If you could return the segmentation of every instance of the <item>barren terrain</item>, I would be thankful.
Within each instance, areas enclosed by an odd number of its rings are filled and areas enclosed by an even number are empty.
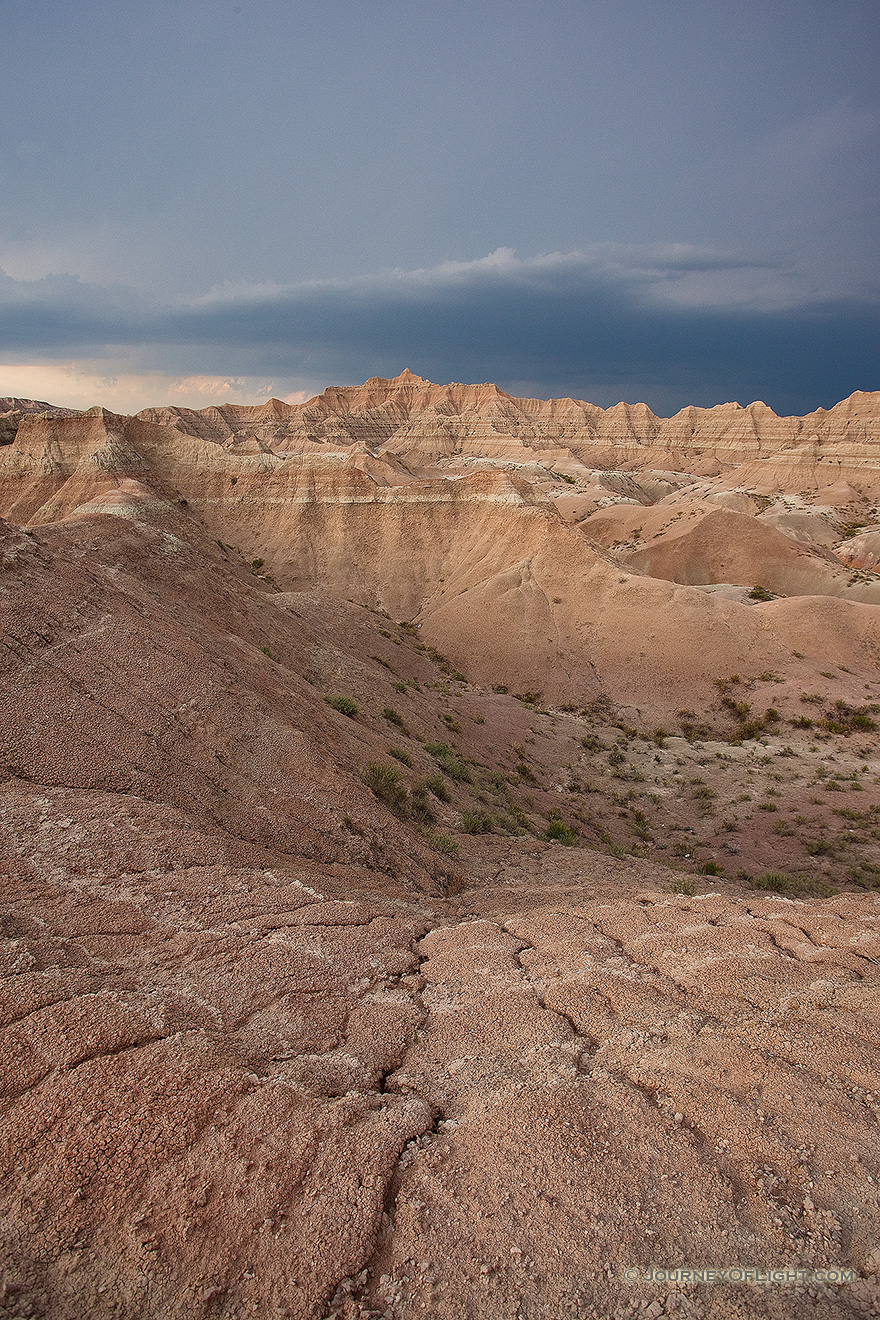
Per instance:
[[[307,1320],[509,1317],[836,1317],[880,1312],[880,741],[880,394],[862,394],[805,418],[778,418],[762,404],[695,409],[661,420],[644,407],[514,399],[490,386],[435,386],[407,372],[295,405],[150,410],[134,418],[0,399],[0,860],[2,1317],[296,1317]],[[800,1268],[799,1282],[674,1282],[647,1272],[696,1267]]]

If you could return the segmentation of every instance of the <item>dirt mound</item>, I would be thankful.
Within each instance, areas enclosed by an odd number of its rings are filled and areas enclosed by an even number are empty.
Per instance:
[[[880,563],[880,529],[870,527],[858,532],[834,546],[837,557],[854,568],[875,571]]]
[[[714,510],[701,517],[694,514],[664,528],[655,538],[622,556],[630,567],[657,577],[689,584],[720,582],[759,586],[778,594],[807,596],[834,595],[873,604],[880,604],[880,582],[853,581],[853,577],[833,554],[813,544],[793,540],[762,520],[728,510]]]

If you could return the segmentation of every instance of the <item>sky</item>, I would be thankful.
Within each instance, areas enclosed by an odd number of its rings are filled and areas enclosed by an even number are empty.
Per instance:
[[[0,0],[5,59],[0,134],[0,393],[129,412],[148,405],[302,400],[326,387],[411,370],[434,381],[493,381],[513,394],[647,403],[664,416],[686,405],[762,399],[781,413],[803,413],[880,384],[880,9],[875,0],[693,0],[370,0],[140,0],[136,6],[107,0]]]

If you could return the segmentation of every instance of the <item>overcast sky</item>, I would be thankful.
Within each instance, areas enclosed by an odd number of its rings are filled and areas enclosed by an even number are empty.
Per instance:
[[[574,395],[608,406],[624,397],[669,414],[685,404],[763,399],[781,412],[804,412],[880,383],[878,184],[880,177],[880,7],[875,0],[730,0],[432,1],[298,0],[0,1],[5,59],[0,124],[0,393],[133,410],[151,403],[302,398],[326,386],[410,369],[433,380],[493,381],[517,394]]]

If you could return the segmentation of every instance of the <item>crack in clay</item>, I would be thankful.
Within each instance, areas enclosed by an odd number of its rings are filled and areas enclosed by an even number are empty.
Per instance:
[[[546,993],[540,987],[546,984],[546,980],[537,981],[522,961],[522,954],[526,952],[537,952],[534,945],[523,941],[503,923],[499,923],[500,927],[509,935],[520,942],[520,948],[513,950],[513,958],[522,976],[532,991],[539,1006],[542,1010],[563,1020],[568,1026],[575,1038],[580,1042],[584,1042],[585,1047],[581,1054],[593,1055],[600,1048],[598,1040],[584,1033],[573,1018],[563,1009],[551,1006],[546,1001]]]
[[[325,1299],[322,1320],[343,1320],[347,1298],[357,1305],[359,1320],[382,1314],[363,1304],[363,1294],[370,1287],[373,1262],[389,1245],[395,1231],[395,1207],[402,1188],[403,1160],[408,1150],[423,1149],[432,1140],[441,1135],[440,1125],[448,1120],[445,1111],[408,1083],[406,1094],[423,1102],[431,1119],[420,1132],[409,1138],[400,1152],[383,1189],[382,1209],[372,1240],[370,1253],[363,1255],[358,1269],[340,1278]],[[407,975],[419,977],[425,984],[420,988],[410,990],[407,986],[407,993],[421,1015],[412,1030],[412,1037],[397,1064],[379,1074],[379,1087],[373,1089],[375,1094],[397,1098],[401,1092],[388,1086],[395,1074],[404,1070],[407,1057],[419,1033],[425,1029],[431,1015],[423,1000],[424,986],[433,982],[423,974],[422,967],[432,956],[417,949],[426,935],[437,929],[454,929],[469,922],[469,918],[448,926],[437,922],[421,935],[413,938],[410,946],[413,962]]]

